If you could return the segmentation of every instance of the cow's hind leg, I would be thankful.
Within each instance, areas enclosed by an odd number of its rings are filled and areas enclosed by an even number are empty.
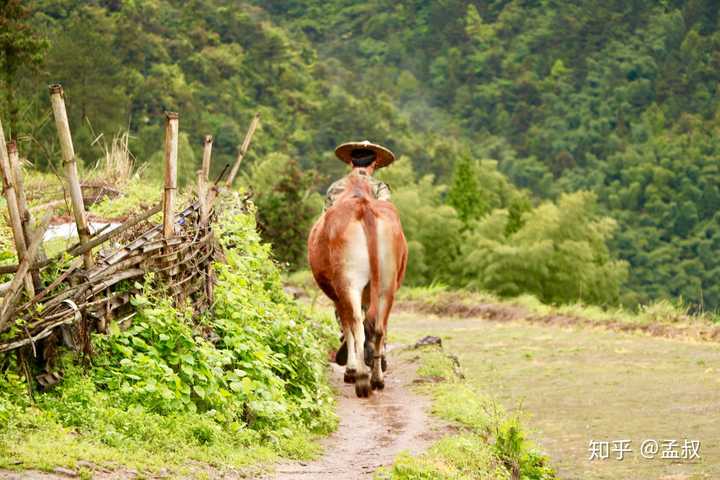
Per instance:
[[[364,348],[365,340],[364,317],[361,305],[361,290],[351,290],[349,293],[349,298],[352,309],[352,340],[348,339],[348,369],[351,365],[350,360],[351,351],[353,357],[355,369],[355,389],[357,397],[368,397],[371,391],[370,386],[370,375],[364,361]]]
[[[380,390],[384,389],[384,376],[382,367],[382,363],[384,342],[384,335],[376,333],[375,337],[371,384],[371,388],[374,390]]]
[[[372,389],[380,390],[384,389],[384,372],[387,367],[383,368],[386,335],[388,319],[394,298],[394,293],[385,292],[380,295],[378,306],[378,314],[374,326],[374,343],[373,348],[374,352],[373,359],[371,385]]]
[[[344,383],[354,383],[357,369],[357,360],[354,347],[353,322],[352,308],[350,302],[345,299],[340,299],[336,304],[336,311],[339,317],[341,327],[343,332],[344,342],[339,351],[344,349],[342,363],[338,363],[346,366],[344,374]]]
[[[334,310],[335,316],[341,331],[341,335],[340,340],[341,344],[336,352],[335,357],[335,362],[339,365],[344,367],[347,363],[347,358],[348,352],[347,347],[346,336],[345,338],[346,333],[341,320],[339,312],[337,305]]]

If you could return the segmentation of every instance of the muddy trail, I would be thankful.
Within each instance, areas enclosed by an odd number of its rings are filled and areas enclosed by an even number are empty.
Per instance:
[[[430,400],[413,392],[409,387],[416,378],[417,363],[412,359],[401,359],[391,353],[385,379],[386,385],[383,391],[376,391],[367,399],[356,398],[353,385],[343,383],[344,368],[332,363],[331,381],[337,392],[337,412],[340,422],[336,431],[322,441],[324,453],[314,461],[285,462],[274,466],[273,473],[259,477],[265,480],[320,479],[330,479],[334,480],[371,478],[378,468],[391,465],[398,454],[405,451],[415,454],[422,452],[449,429],[429,414]],[[79,477],[79,472],[69,469],[58,468],[53,472],[43,472],[32,470],[14,472],[0,469],[0,479],[60,480]],[[133,470],[104,470],[89,463],[88,468],[92,472],[92,478],[103,479],[148,478],[168,478],[167,474],[140,474]],[[254,473],[231,470],[220,472],[210,468],[201,468],[203,476],[210,478],[247,478]]]
[[[281,463],[267,479],[287,480],[300,479],[329,479],[333,480],[371,478],[378,468],[391,465],[398,454],[405,451],[415,454],[422,452],[443,433],[443,428],[438,421],[429,417],[430,400],[412,392],[409,386],[415,378],[416,364],[391,355],[390,364],[385,378],[386,384],[384,391],[376,391],[367,399],[356,398],[353,385],[343,383],[343,368],[332,363],[332,384],[338,391],[337,413],[340,419],[338,429],[321,443],[325,453],[317,460],[306,462]]]

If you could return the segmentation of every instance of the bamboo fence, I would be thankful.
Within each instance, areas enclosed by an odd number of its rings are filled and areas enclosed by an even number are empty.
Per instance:
[[[209,180],[213,136],[205,135],[202,167],[198,172],[195,200],[178,213],[176,209],[179,115],[173,112],[166,113],[164,151],[165,181],[161,199],[154,207],[136,214],[112,230],[90,233],[62,87],[53,84],[50,88],[51,102],[62,153],[65,188],[69,195],[80,241],[53,259],[45,259],[42,253],[42,241],[50,219],[49,215],[36,224],[27,205],[17,147],[14,142],[7,143],[0,122],[0,167],[2,171],[3,193],[7,201],[9,219],[19,264],[0,267],[0,273],[15,273],[12,281],[0,286],[0,352],[17,351],[25,367],[30,350],[33,357],[47,357],[43,353],[60,343],[89,354],[89,331],[107,332],[110,320],[123,323],[131,320],[135,313],[130,300],[139,290],[144,277],[151,272],[155,283],[177,302],[190,301],[195,311],[202,311],[212,305],[213,277],[212,264],[222,256],[214,231],[215,213],[213,206],[229,164],[213,184]],[[230,187],[260,121],[255,115],[230,173],[223,186]],[[59,378],[47,364],[44,373],[36,377],[41,386],[55,383]],[[58,270],[55,277],[42,284],[40,272],[49,268]],[[162,222],[156,225],[151,218],[162,211]],[[111,242],[114,248],[99,248]]]

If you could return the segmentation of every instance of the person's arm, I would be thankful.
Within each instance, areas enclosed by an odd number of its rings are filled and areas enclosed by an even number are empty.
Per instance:
[[[389,187],[386,183],[382,182],[377,182],[375,190],[375,195],[378,200],[391,201],[391,191]]]
[[[326,193],[325,204],[325,211],[332,206],[339,195],[344,191],[345,185],[345,178],[338,180],[331,184]]]

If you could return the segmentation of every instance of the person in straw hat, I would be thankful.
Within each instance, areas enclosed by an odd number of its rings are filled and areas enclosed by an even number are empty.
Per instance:
[[[392,151],[380,145],[365,141],[359,142],[350,142],[339,145],[335,150],[336,156],[342,161],[352,166],[351,172],[346,176],[336,181],[328,188],[326,196],[325,209],[330,208],[345,189],[348,182],[348,177],[352,175],[360,175],[366,177],[370,184],[375,198],[381,200],[390,201],[391,195],[388,185],[372,177],[373,172],[390,164],[396,159]]]

